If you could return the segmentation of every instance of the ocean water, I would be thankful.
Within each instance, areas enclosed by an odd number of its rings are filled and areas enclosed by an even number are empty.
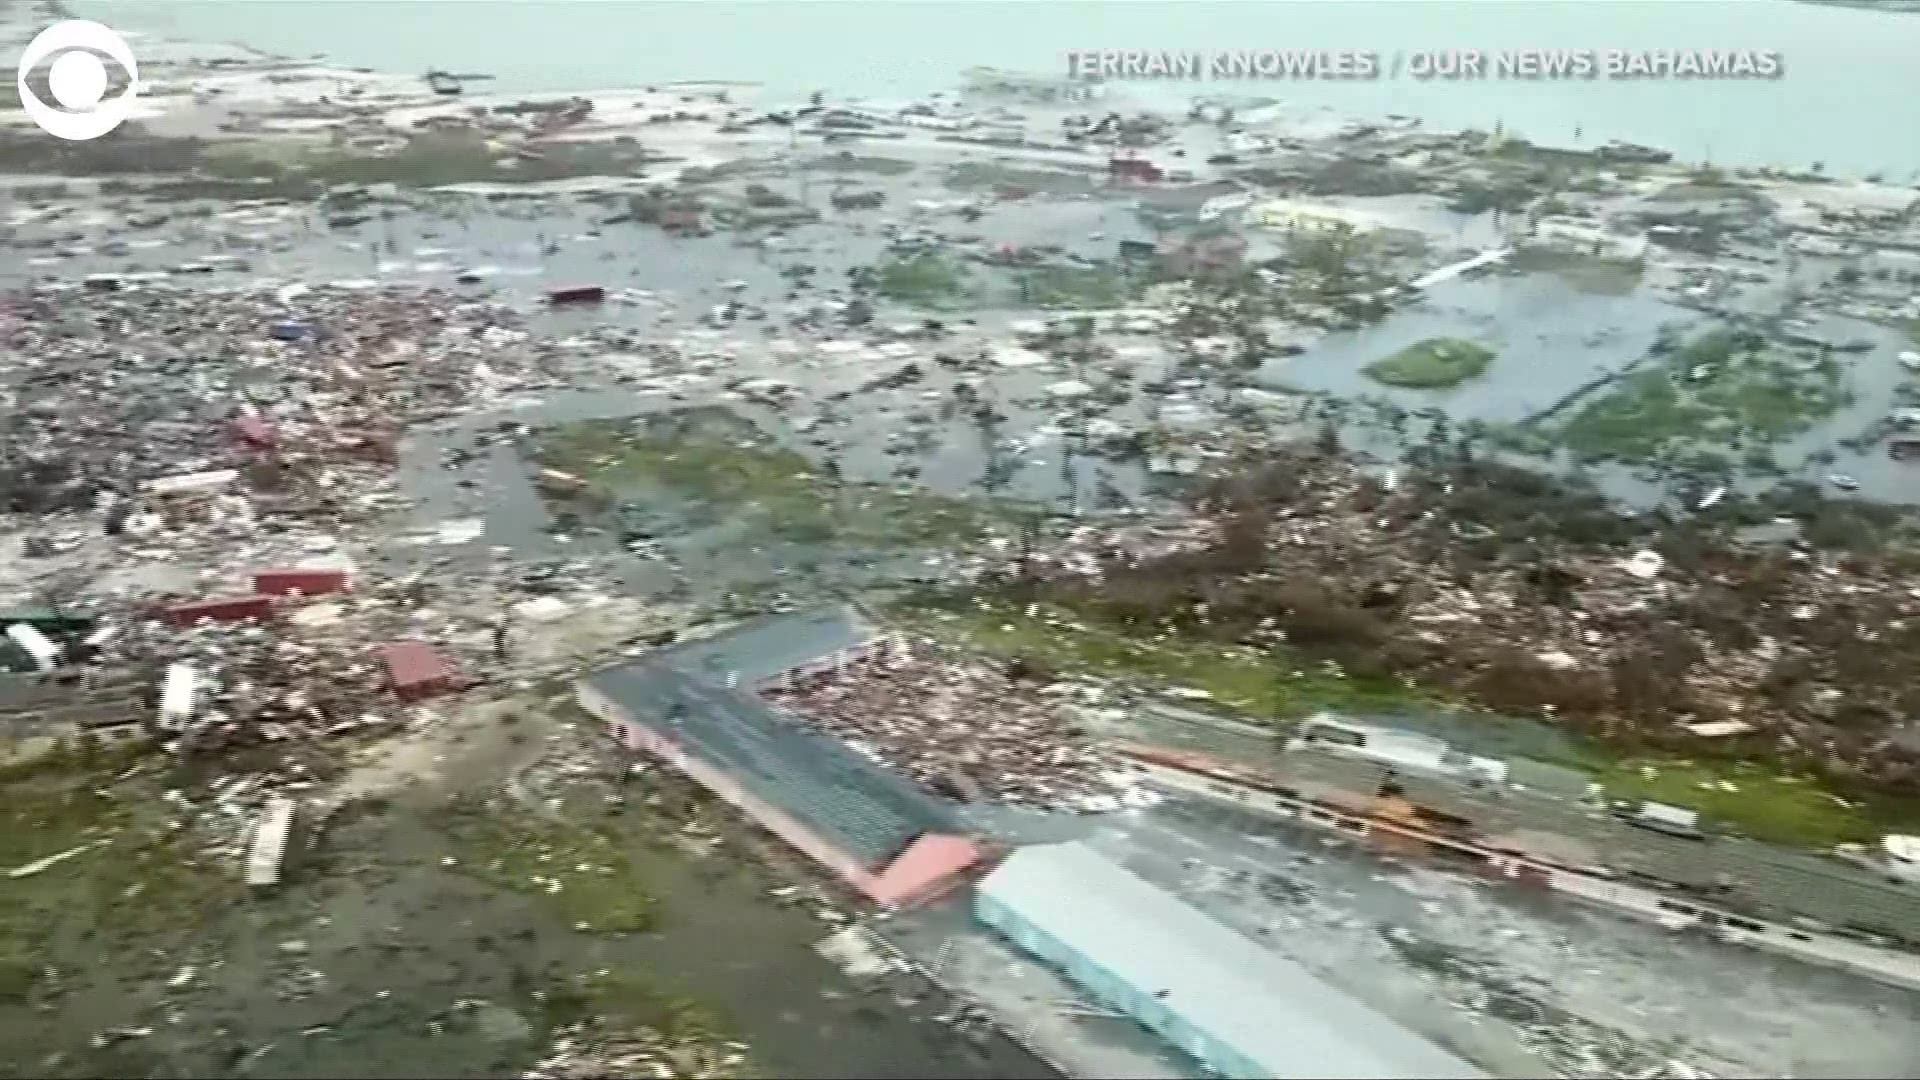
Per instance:
[[[1920,16],[1771,0],[828,0],[77,0],[76,11],[128,31],[232,43],[400,73],[438,69],[493,74],[496,90],[518,93],[574,92],[703,79],[756,82],[781,99],[823,89],[833,99],[901,100],[955,87],[960,71],[975,65],[1063,75],[1069,50],[1304,48],[1368,50],[1381,56],[1470,49],[1774,49],[1785,58],[1784,76],[1765,81],[1419,81],[1405,75],[1360,81],[1128,82],[1121,91],[1144,102],[1177,103],[1199,94],[1265,95],[1299,108],[1364,118],[1406,114],[1441,128],[1502,126],[1539,142],[1573,147],[1621,138],[1666,147],[1685,159],[1737,165],[1824,166],[1834,174],[1881,174],[1899,184],[1920,180]]]

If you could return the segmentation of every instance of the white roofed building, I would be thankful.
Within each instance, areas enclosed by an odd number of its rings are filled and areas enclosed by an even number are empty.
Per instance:
[[[1486,1075],[1474,1066],[1317,978],[1308,969],[1266,948],[1125,869],[1082,842],[1019,848],[981,882],[976,897],[977,918],[1030,954],[1068,975],[1090,997],[1132,1018],[1218,1075],[1235,1078],[1466,1078]]]

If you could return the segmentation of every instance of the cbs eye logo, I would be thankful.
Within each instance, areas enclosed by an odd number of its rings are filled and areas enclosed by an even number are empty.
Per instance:
[[[139,83],[137,64],[127,43],[117,32],[102,24],[85,20],[69,20],[50,25],[28,44],[19,61],[16,81],[21,107],[37,126],[50,135],[69,141],[90,141],[111,132],[130,116]],[[53,56],[46,78],[48,89],[58,105],[44,103],[29,85],[29,75],[40,61]],[[124,69],[128,81],[123,91],[111,100],[102,100],[109,87],[109,74],[99,54],[103,54]]]

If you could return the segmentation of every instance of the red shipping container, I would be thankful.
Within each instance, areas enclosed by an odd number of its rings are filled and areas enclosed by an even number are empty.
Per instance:
[[[296,593],[307,596],[346,590],[348,586],[348,574],[344,568],[281,568],[257,571],[253,575],[255,593],[263,595],[284,596]]]
[[[1160,167],[1147,160],[1135,158],[1114,158],[1109,160],[1109,175],[1113,178],[1146,182],[1157,182],[1164,179],[1164,172]]]
[[[553,289],[548,292],[547,297],[550,305],[557,306],[573,304],[598,304],[605,300],[605,288],[597,285],[586,285]]]
[[[402,641],[382,646],[383,659],[387,668],[390,688],[404,701],[416,701],[451,691],[454,685],[454,671],[434,647],[424,642]]]
[[[277,431],[273,426],[256,417],[244,416],[235,420],[233,426],[235,438],[244,445],[257,449],[273,449],[277,444]]]
[[[272,614],[273,597],[259,595],[215,598],[173,605],[165,610],[165,620],[177,627],[191,627],[203,619],[219,622],[233,622],[249,620],[264,620]]]

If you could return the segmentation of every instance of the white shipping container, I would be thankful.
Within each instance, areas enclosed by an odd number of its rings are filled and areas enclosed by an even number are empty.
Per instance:
[[[227,487],[239,479],[238,470],[225,469],[211,471],[162,477],[147,481],[144,488],[151,494],[162,496],[195,493],[209,493]]]
[[[163,682],[158,721],[163,729],[176,730],[184,725],[193,715],[198,686],[197,670],[187,663],[174,663],[169,666]]]
[[[18,623],[7,626],[7,636],[31,657],[40,671],[51,671],[57,666],[60,648],[31,624]]]
[[[1636,815],[1644,822],[1686,830],[1696,829],[1698,825],[1698,811],[1656,802],[1643,802]]]
[[[277,797],[270,801],[255,830],[248,858],[247,883],[254,887],[267,887],[279,883],[294,816],[295,804],[291,798]]]

